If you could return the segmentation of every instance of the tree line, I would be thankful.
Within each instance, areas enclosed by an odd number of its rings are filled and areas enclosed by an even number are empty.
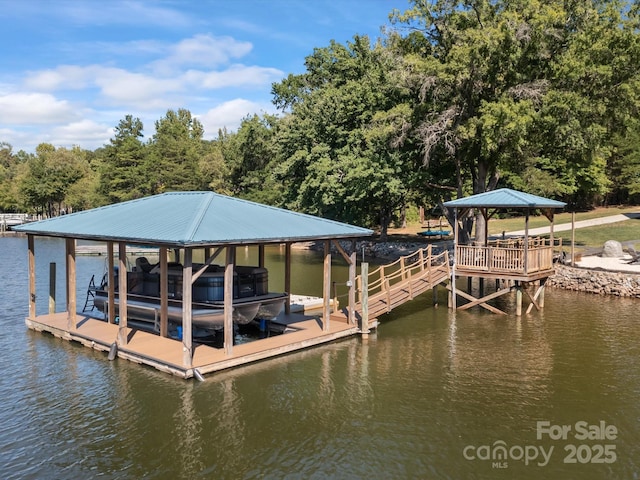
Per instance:
[[[356,36],[344,45],[336,42],[315,49],[305,60],[305,73],[289,76],[272,86],[272,97],[280,114],[247,116],[236,132],[219,131],[216,140],[203,140],[203,126],[187,109],[170,110],[155,123],[155,133],[145,142],[142,121],[130,114],[120,121],[108,144],[94,151],[40,144],[35,153],[13,152],[10,144],[0,144],[0,209],[37,212],[52,215],[174,190],[210,190],[356,224],[386,228],[412,205],[435,206],[451,198],[507,187],[565,201],[575,209],[614,203],[636,204],[640,199],[640,125],[637,118],[640,95],[640,19],[638,2],[605,0],[414,0],[407,11],[390,14],[391,26],[375,44],[367,36]]]

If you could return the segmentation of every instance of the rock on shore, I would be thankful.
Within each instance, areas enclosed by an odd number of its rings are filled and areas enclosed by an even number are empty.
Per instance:
[[[603,295],[613,295],[623,297],[631,297],[640,298],[640,275],[631,273],[602,271],[571,267],[563,265],[555,265],[556,272],[554,276],[550,277],[547,283],[548,286],[570,290],[586,292]]]

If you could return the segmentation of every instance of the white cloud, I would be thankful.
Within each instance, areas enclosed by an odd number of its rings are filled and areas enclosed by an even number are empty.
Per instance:
[[[84,119],[79,121],[56,127],[51,130],[49,134],[50,138],[49,142],[57,146],[64,146],[69,147],[74,145],[78,145],[82,148],[91,149],[97,148],[107,143],[109,139],[113,137],[114,131],[114,127],[97,123],[88,119]]]
[[[102,70],[101,74],[94,79],[95,84],[100,88],[103,100],[112,105],[120,105],[142,110],[146,110],[158,108],[164,105],[171,105],[180,99],[173,99],[176,95],[185,91],[186,87],[182,79],[174,77],[164,78],[159,78],[139,73],[133,73],[120,69],[108,68]]]
[[[185,74],[185,78],[189,79],[191,83],[207,89],[216,89],[236,86],[236,87],[268,85],[283,78],[284,74],[281,70],[256,66],[233,65],[229,68],[222,71],[213,71],[209,72],[195,71],[190,71]]]
[[[94,78],[99,75],[103,68],[95,65],[87,66],[61,65],[53,69],[29,72],[25,80],[26,89],[35,90],[53,91],[63,89],[71,89],[76,90],[85,88],[90,85]]]
[[[79,66],[62,65],[56,68],[37,72],[31,72],[25,82],[25,86],[31,90],[49,91],[64,90],[85,90],[98,87],[101,98],[93,98],[88,94],[86,99],[90,102],[97,102],[111,106],[121,106],[145,111],[161,108],[173,108],[187,105],[189,96],[203,96],[209,90],[233,87],[239,88],[261,86],[267,85],[282,78],[283,72],[277,69],[254,66],[234,65],[227,69],[219,71],[190,70],[181,74],[162,76],[128,71],[124,69],[99,65]]]
[[[242,119],[249,115],[265,113],[275,113],[274,105],[253,102],[248,100],[240,98],[225,102],[209,110],[202,115],[196,115],[203,125],[205,132],[205,136],[209,139],[217,138],[218,130],[225,128],[229,131],[237,130],[240,125]]]
[[[0,96],[0,124],[14,125],[21,124],[47,124],[58,123],[77,119],[78,115],[72,106],[65,100],[58,100],[53,95],[41,93],[14,93]]]
[[[200,67],[213,68],[227,63],[233,59],[241,58],[249,53],[253,47],[250,42],[241,42],[227,36],[221,37],[214,37],[210,35],[196,35],[168,47],[169,54],[164,58],[150,64],[149,67],[160,74],[168,74],[181,67]]]

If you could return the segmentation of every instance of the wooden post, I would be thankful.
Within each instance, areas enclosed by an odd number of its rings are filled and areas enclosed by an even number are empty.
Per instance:
[[[324,244],[324,265],[323,288],[323,331],[328,331],[330,326],[329,324],[330,320],[330,311],[331,289],[331,258],[330,241],[325,239]]]
[[[111,242],[107,242],[107,260],[108,264],[107,271],[108,307],[107,306],[108,316],[108,323],[115,324],[115,280],[114,257],[114,243],[110,241]]]
[[[432,290],[433,290],[433,304],[434,306],[438,306],[438,285],[435,285]]]
[[[538,300],[538,304],[541,309],[544,308],[545,298],[545,291],[547,278],[544,278],[540,280],[540,291]]]
[[[571,221],[571,228],[572,232],[571,243],[571,266],[575,268],[575,211],[572,212]]]
[[[182,333],[183,355],[183,365],[186,367],[192,367],[193,349],[192,320],[192,285],[193,263],[193,249],[187,246],[184,250],[183,277],[182,308]]]
[[[369,329],[369,320],[368,297],[368,281],[369,267],[368,263],[361,263],[361,295],[362,315],[360,328],[362,335],[368,335],[370,330]]]
[[[160,261],[160,332],[160,336],[164,337],[168,337],[168,259],[168,251],[167,247],[160,247],[159,251]]]
[[[50,262],[49,275],[49,307],[48,311],[50,315],[54,314],[56,309],[56,262]]]
[[[451,270],[451,288],[448,301],[449,305],[449,308],[451,308],[455,311],[457,308],[456,287],[455,283],[456,277],[455,273],[457,260],[457,250],[459,234],[458,220],[457,218],[458,210],[456,207],[454,210],[454,248],[453,253],[454,259]]]
[[[518,317],[522,315],[522,285],[520,281],[516,281],[516,316],[519,316]]]
[[[286,242],[285,247],[285,267],[284,290],[286,293],[291,294],[291,243]],[[285,304],[285,314],[289,315],[291,312],[291,303],[289,299]],[[262,260],[264,263],[264,247],[265,246],[261,245],[262,249]]]
[[[264,268],[265,264],[265,245],[261,243],[258,247],[258,265],[260,268]],[[289,245],[288,243],[289,247],[290,249],[290,243]]]
[[[119,320],[118,325],[119,325],[117,342],[118,346],[127,345],[128,341],[127,314],[127,296],[128,288],[126,254],[126,242],[118,242],[119,260],[119,284],[118,288],[119,294]]]
[[[524,271],[525,275],[528,274],[529,265],[528,264],[528,246],[529,240],[528,242],[529,232],[529,210],[527,207],[525,218],[525,228],[524,251]]]
[[[348,304],[349,324],[353,325],[356,323],[355,314],[355,303],[356,305],[355,294],[356,287],[355,285],[357,256],[355,246],[355,242],[352,242],[351,249],[349,268],[349,281]]]
[[[227,246],[226,249],[226,257],[224,279],[224,344],[225,354],[228,356],[232,355],[233,351],[233,341],[234,337],[233,320],[233,289],[235,254],[235,247]]]
[[[35,254],[34,235],[27,235],[28,243],[28,258],[29,280],[29,319],[35,319],[36,315],[36,290],[35,267]]]
[[[76,266],[75,243],[75,239],[66,239],[67,272],[67,312],[68,316],[67,327],[70,330],[76,330],[76,312],[77,308],[76,289]]]

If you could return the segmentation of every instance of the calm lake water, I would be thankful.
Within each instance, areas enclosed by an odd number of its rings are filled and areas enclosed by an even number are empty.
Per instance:
[[[407,478],[640,479],[640,301],[547,290],[545,311],[518,319],[475,311],[453,313],[444,306],[434,308],[429,293],[384,317],[375,336],[349,339],[207,377],[206,382],[186,381],[122,360],[108,362],[106,354],[26,329],[24,319],[28,311],[27,247],[25,238],[0,238],[0,323],[0,477],[4,479],[150,479],[199,478],[230,479],[274,478],[401,479]],[[37,239],[38,313],[47,312],[48,262],[58,262],[58,292],[63,291],[63,242]],[[307,252],[297,253],[293,271],[296,293],[320,294],[321,258]],[[78,257],[79,307],[91,274],[103,275],[104,257]],[[271,288],[278,289],[279,250],[268,250]]]

